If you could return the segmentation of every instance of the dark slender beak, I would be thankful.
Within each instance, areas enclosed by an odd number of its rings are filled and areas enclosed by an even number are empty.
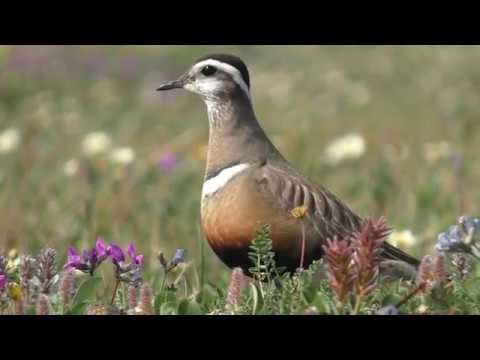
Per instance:
[[[184,84],[184,83],[183,79],[178,79],[162,84],[159,88],[158,86],[157,91],[164,91],[174,89],[183,88]]]

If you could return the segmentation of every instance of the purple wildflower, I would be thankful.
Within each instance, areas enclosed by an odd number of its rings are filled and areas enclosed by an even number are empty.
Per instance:
[[[173,269],[178,265],[181,263],[185,262],[185,255],[186,251],[183,249],[177,249],[174,255],[171,260],[167,263],[167,262],[164,255],[161,251],[158,256],[158,259],[165,272],[167,272],[167,273]]]
[[[73,268],[81,270],[85,265],[82,261],[81,257],[73,246],[70,246],[67,251],[68,255],[68,259],[67,262],[64,267],[65,269],[69,268]]]
[[[170,267],[175,267],[179,264],[184,262],[185,260],[185,250],[183,249],[177,249],[170,263]]]
[[[127,253],[131,259],[133,263],[137,266],[142,266],[144,256],[141,254],[137,254],[135,246],[133,243],[128,244]]]
[[[158,163],[160,169],[166,172],[171,172],[178,164],[178,159],[174,153],[170,152],[165,152],[161,157]]]
[[[118,281],[125,282],[134,285],[139,285],[142,281],[141,267],[143,263],[144,256],[141,254],[137,254],[136,246],[132,243],[128,245],[126,253],[130,259],[130,263],[125,261],[125,255],[123,251],[119,245],[112,244],[108,247],[108,251],[111,258],[116,267],[116,276]]]
[[[115,264],[119,264],[125,261],[125,256],[123,251],[120,246],[119,246],[115,244],[112,244],[108,246],[107,251],[112,260]]]
[[[103,238],[99,237],[97,237],[95,248],[97,255],[100,259],[108,257],[108,249],[103,240]]]
[[[66,269],[70,268],[74,268],[81,271],[86,272],[93,274],[95,270],[104,260],[108,258],[109,252],[110,247],[106,247],[105,244],[101,238],[98,238],[95,247],[92,249],[87,249],[82,252],[82,256],[80,256],[76,249],[71,246],[68,249],[68,260],[64,268]]]

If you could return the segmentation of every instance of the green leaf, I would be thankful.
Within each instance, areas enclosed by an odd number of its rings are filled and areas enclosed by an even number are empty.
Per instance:
[[[320,291],[318,291],[315,298],[314,299],[311,303],[312,305],[316,306],[320,314],[330,314],[334,313],[335,304],[333,304],[326,294]]]
[[[178,310],[178,314],[181,315],[201,315],[204,313],[202,310],[201,306],[194,300],[184,299],[179,303]]]
[[[101,277],[90,277],[83,281],[75,295],[72,304],[72,309],[68,313],[72,315],[79,315],[83,314],[87,305],[94,300],[96,295],[96,291],[101,282]]]
[[[159,314],[162,315],[176,315],[177,313],[177,304],[174,302],[165,302],[163,303],[162,303],[159,310]]]
[[[253,302],[252,309],[252,315],[254,315],[257,313],[258,307],[258,300],[259,296],[258,294],[258,290],[255,284],[251,283],[250,284],[250,289],[251,297]]]
[[[156,314],[160,312],[160,308],[162,304],[164,301],[164,297],[162,293],[159,293],[155,296],[154,301],[154,313]]]
[[[480,277],[475,277],[477,278],[471,278],[464,281],[463,285],[465,289],[465,290],[470,297],[475,299],[479,299],[480,295]]]

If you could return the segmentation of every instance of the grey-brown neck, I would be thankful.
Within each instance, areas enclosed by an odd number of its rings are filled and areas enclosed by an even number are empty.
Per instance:
[[[209,123],[209,138],[206,173],[205,177],[209,178],[225,168],[241,163],[264,161],[268,159],[283,159],[280,153],[271,142],[258,122],[250,100],[248,96],[242,92],[238,92],[225,98],[212,98],[204,100],[207,104]]]

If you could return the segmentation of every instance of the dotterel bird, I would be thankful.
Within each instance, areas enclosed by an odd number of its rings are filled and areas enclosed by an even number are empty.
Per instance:
[[[360,228],[362,219],[325,188],[314,184],[294,169],[271,142],[258,122],[251,102],[249,73],[243,61],[235,56],[223,54],[213,54],[198,59],[189,70],[176,80],[160,85],[159,91],[181,88],[199,94],[207,105],[209,125],[209,137],[206,172],[201,195],[201,218],[202,228],[208,242],[215,253],[229,267],[241,267],[246,273],[251,265],[248,256],[249,246],[256,232],[262,224],[270,224],[272,243],[278,265],[286,267],[288,271],[293,271],[299,267],[302,251],[301,223],[291,215],[291,210],[300,206],[306,207],[309,220],[304,222],[305,239],[304,260],[305,267],[321,257],[327,238],[344,238]],[[404,261],[416,267],[419,261],[389,244],[384,242],[383,258]]]

